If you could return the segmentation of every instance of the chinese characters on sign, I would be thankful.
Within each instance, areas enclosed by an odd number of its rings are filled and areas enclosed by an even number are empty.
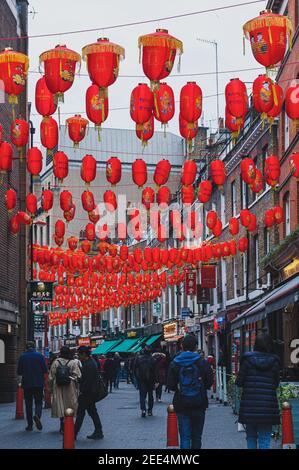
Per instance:
[[[29,283],[28,298],[29,301],[52,301],[53,293],[53,283],[51,282],[45,282],[33,281]]]
[[[201,280],[200,284],[202,288],[216,288],[216,266],[214,265],[203,265],[201,268]]]
[[[188,296],[192,296],[196,294],[196,289],[197,275],[196,271],[187,271],[185,275],[185,285],[186,295]]]

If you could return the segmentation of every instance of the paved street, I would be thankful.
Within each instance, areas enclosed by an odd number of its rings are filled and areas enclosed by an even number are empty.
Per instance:
[[[155,404],[153,418],[140,419],[138,400],[138,393],[133,386],[121,382],[120,389],[114,392],[98,406],[100,412],[105,437],[103,441],[90,441],[85,438],[93,429],[92,423],[88,415],[86,417],[75,448],[82,449],[94,448],[113,449],[165,449],[166,443],[166,409],[172,398],[172,394],[164,394],[164,402],[160,404]],[[62,448],[62,436],[58,433],[59,421],[50,417],[51,410],[43,410],[43,420],[44,430],[40,432],[35,430],[29,433],[24,431],[25,421],[14,421],[15,404],[1,404],[0,409],[0,448],[22,448],[26,449],[41,448]],[[236,417],[229,406],[225,407],[212,400],[207,413],[203,442],[203,448],[210,449],[246,449],[245,434],[237,431]]]

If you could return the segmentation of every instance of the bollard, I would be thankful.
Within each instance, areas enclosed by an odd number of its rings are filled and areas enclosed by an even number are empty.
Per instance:
[[[282,448],[285,449],[296,449],[296,446],[294,440],[293,424],[291,404],[288,402],[284,402],[282,405]]]
[[[223,402],[224,406],[227,406],[228,402],[227,401],[227,389],[226,372],[226,368],[224,365],[223,370]]]
[[[16,410],[15,419],[24,419],[23,403],[24,395],[23,389],[20,383],[19,383],[17,388],[16,397]]]
[[[45,373],[44,391],[44,408],[47,409],[51,408],[51,394],[49,389],[48,380],[48,372],[46,375]]]
[[[75,443],[74,422],[74,410],[71,408],[67,408],[65,411],[64,425],[63,444],[63,449],[74,449],[75,447]]]
[[[175,414],[173,405],[169,405],[167,409],[168,416],[167,417],[167,447],[178,447],[179,445],[178,432],[178,425],[176,413]]]

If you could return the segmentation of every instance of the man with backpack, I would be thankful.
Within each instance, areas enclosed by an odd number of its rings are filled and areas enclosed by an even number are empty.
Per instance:
[[[148,416],[152,416],[153,405],[154,405],[153,391],[155,387],[155,367],[156,363],[153,357],[152,357],[150,348],[145,347],[135,360],[134,374],[138,382],[138,386],[140,395],[140,407],[142,412],[141,417],[144,418],[146,417],[146,398],[148,395]]]
[[[171,363],[169,368],[167,385],[170,390],[175,391],[173,402],[174,408],[178,418],[178,422],[180,438],[180,449],[201,449],[201,443],[205,417],[205,411],[208,406],[207,390],[213,385],[213,373],[212,369],[206,360],[202,359],[198,353],[194,352],[197,346],[196,338],[192,335],[186,335],[182,342],[182,352],[177,355]]]

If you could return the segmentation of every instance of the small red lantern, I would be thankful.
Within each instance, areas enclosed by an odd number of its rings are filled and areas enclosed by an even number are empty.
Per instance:
[[[299,153],[293,153],[290,157],[289,161],[291,172],[291,173],[295,178],[299,179]]]
[[[198,200],[202,203],[206,203],[210,200],[212,192],[212,183],[208,180],[204,180],[200,182],[198,190]]]
[[[88,125],[88,120],[81,117],[81,115],[76,115],[66,120],[66,125],[68,129],[68,133],[70,138],[73,142],[73,146],[76,148],[80,147],[79,146],[79,142],[81,142],[84,138],[86,133],[86,129]]]
[[[159,81],[167,77],[171,73],[176,55],[178,49],[180,56],[183,52],[183,45],[181,41],[170,35],[166,29],[157,29],[156,32],[139,37],[138,44],[140,51],[142,47],[142,64],[144,73],[150,80],[152,89],[159,87]]]
[[[53,199],[54,201],[53,193],[51,190],[47,189],[42,191],[41,200],[41,206],[44,211],[47,212],[52,209],[53,205]]]
[[[88,212],[90,212],[94,210],[96,206],[95,203],[93,193],[90,191],[84,191],[81,196],[81,200],[83,209]]]
[[[11,171],[12,171],[12,166],[13,150],[11,145],[7,142],[3,140],[0,144],[0,173],[5,173]]]
[[[141,159],[137,159],[133,162],[132,167],[132,178],[134,182],[139,188],[143,186],[147,181],[147,166],[144,160]]]
[[[48,116],[54,114],[57,108],[57,104],[55,104],[54,99],[54,95],[50,91],[47,86],[46,82],[45,77],[41,77],[36,83],[35,92],[35,105],[37,112],[43,116],[43,117]]]
[[[263,176],[261,171],[257,169],[256,170],[255,178],[254,180],[250,187],[253,192],[258,194],[263,188]]]
[[[274,95],[275,91],[273,83],[271,79],[265,75],[260,75],[253,81],[253,105],[257,112],[262,113],[262,119],[265,119],[267,113],[273,108],[274,104]],[[275,99],[276,103],[278,101]]]
[[[75,251],[77,249],[78,245],[78,239],[76,237],[72,236],[73,237],[69,237],[67,241],[68,243],[69,248],[71,251]]]
[[[92,223],[88,223],[86,226],[85,231],[87,240],[91,241],[95,240],[96,235],[95,232],[95,225]]]
[[[231,133],[231,135],[234,142],[238,137],[240,133],[240,131],[244,126],[244,119],[243,117],[239,118],[237,118],[231,114],[228,110],[226,105],[225,110],[225,126]]]
[[[268,122],[270,123],[270,127],[273,123],[275,118],[279,116],[282,110],[283,102],[283,91],[281,87],[281,86],[276,83],[273,83],[273,88],[274,102],[273,106],[269,112],[268,111],[267,116]],[[276,101],[275,99],[276,96]]]
[[[10,232],[15,235],[20,232],[20,224],[17,213],[10,218],[9,223]]]
[[[20,224],[29,225],[31,225],[32,221],[32,219],[26,212],[22,211],[18,211],[17,213],[17,217]]]
[[[85,155],[82,160],[81,169],[81,177],[84,182],[88,185],[96,178],[96,159],[91,155]]]
[[[216,223],[212,230],[213,235],[217,238],[221,236],[222,232],[222,223],[220,219],[217,219]]]
[[[116,210],[117,206],[117,199],[115,194],[112,190],[108,190],[107,192],[106,190],[103,196],[103,197],[106,209],[110,212],[114,212]]]
[[[235,79],[231,79],[229,83],[226,85],[225,92],[226,104],[228,112],[234,116],[238,119],[240,118],[244,118],[248,110],[248,100],[247,91],[245,83],[237,78]]]
[[[44,74],[46,83],[48,88],[55,96],[55,101],[63,100],[63,96],[66,91],[72,87],[75,75],[76,64],[81,62],[81,58],[79,54],[69,49],[64,45],[58,45],[54,48],[41,54],[39,58],[40,62],[44,62]]]
[[[171,193],[170,189],[166,186],[162,186],[164,187],[160,187],[157,193],[156,199],[158,204],[161,205],[169,205],[171,201]]]
[[[74,203],[73,202],[69,210],[63,212],[63,215],[65,219],[67,222],[71,222],[74,218],[75,217],[76,207]]]
[[[108,88],[100,88],[94,84],[87,89],[86,94],[86,111],[88,119],[93,122],[98,130],[98,137],[100,141],[100,134],[101,124],[107,119],[109,110],[108,95]]]
[[[241,163],[240,167],[242,180],[247,184],[250,185],[255,181],[256,175],[256,168],[253,159],[249,158],[244,158],[241,162]]]
[[[277,226],[278,225],[284,221],[284,213],[283,208],[279,206],[275,206],[274,208],[273,206],[274,222]]]
[[[233,217],[232,217],[229,222],[229,230],[231,234],[231,235],[236,236],[239,232],[239,220],[237,218]]]
[[[198,122],[190,123],[187,122],[189,121],[184,120],[180,113],[179,118],[179,128],[181,136],[186,140],[188,148],[188,151],[191,152],[192,148],[192,141],[196,136],[198,132]]]
[[[113,156],[113,157],[108,158],[110,159],[106,162],[106,178],[109,183],[113,185],[114,185],[118,184],[121,179],[121,173],[122,167],[121,162],[118,158]]]
[[[213,210],[212,210],[208,212],[206,218],[206,223],[207,227],[211,230],[215,227],[218,219],[217,213]]]
[[[200,87],[194,82],[187,82],[187,84],[182,87],[180,94],[180,114],[183,119],[189,123],[195,123],[201,117],[202,111],[202,91]]]
[[[182,169],[181,183],[186,186],[191,185],[194,183],[196,177],[197,171],[197,166],[195,161],[190,159],[184,162]]]
[[[5,204],[6,208],[10,213],[16,206],[16,194],[15,190],[11,189],[8,189],[5,194]]]
[[[81,242],[81,248],[84,253],[87,254],[90,252],[91,248],[91,244],[89,240],[84,240],[82,241]]]
[[[237,245],[235,240],[230,240],[228,243],[229,245],[231,256],[235,256],[237,252]]]
[[[141,125],[147,122],[150,118],[153,112],[153,107],[154,103],[153,94],[147,84],[143,83],[139,83],[139,85],[132,90],[130,101],[130,114],[132,119],[137,125]]]
[[[247,251],[248,247],[248,238],[246,237],[241,237],[239,240],[238,244],[238,248],[241,253],[243,253]]]
[[[296,84],[290,86],[287,90],[286,93],[285,102],[285,106],[286,112],[289,118],[296,121],[296,125],[299,121],[299,84],[294,83]]]
[[[265,211],[264,218],[264,226],[268,229],[269,229],[273,226],[275,221],[274,218],[274,213],[273,209],[269,209]]]
[[[280,172],[280,162],[278,157],[274,155],[270,155],[272,156],[267,157],[265,161],[265,166],[264,173],[266,180],[267,184],[271,186],[272,188],[276,188],[274,187],[279,184]]]
[[[42,169],[42,154],[40,150],[36,147],[33,147],[27,150],[27,170],[33,175],[39,175]]]
[[[65,190],[60,193],[60,206],[62,211],[69,211],[71,208],[73,203],[72,198],[72,193],[69,191]]]
[[[51,116],[49,117],[44,117],[40,125],[40,133],[41,141],[42,145],[48,149],[48,151],[50,151],[57,147],[58,143],[58,126],[56,121]]]
[[[95,209],[91,211],[88,214],[89,219],[93,224],[97,224],[97,223],[100,219],[100,214],[99,214],[97,209]]]
[[[55,177],[62,183],[64,179],[68,176],[68,159],[67,155],[63,152],[59,151],[54,154],[53,161],[53,172]]]
[[[251,214],[249,210],[247,209],[242,209],[240,212],[240,219],[241,223],[244,227],[248,227],[249,224],[251,219]]]
[[[161,186],[166,184],[168,180],[170,173],[171,169],[171,165],[168,160],[164,159],[160,161],[159,161],[156,166],[153,178],[157,186]]]
[[[175,102],[174,95],[173,91],[171,87],[165,83],[160,83],[159,88],[154,90],[154,117],[159,121],[165,126],[173,118],[175,111]]]
[[[142,203],[148,211],[150,209],[150,205],[154,203],[155,201],[155,194],[154,190],[150,187],[147,187],[143,189],[142,194]]]
[[[147,146],[148,142],[152,137],[154,133],[154,116],[152,115],[148,121],[142,124],[136,124],[136,136],[141,140],[142,144],[143,147]]]
[[[257,219],[255,214],[250,214],[250,221],[247,227],[247,229],[249,232],[253,232],[257,230]]]
[[[65,224],[63,220],[58,219],[55,224],[55,235],[59,238],[63,238],[65,234]]]
[[[37,198],[35,194],[31,193],[30,193],[26,195],[26,210],[33,216],[36,214],[37,210]]]
[[[0,80],[2,80],[4,84],[4,89],[5,93],[9,95],[8,98],[8,102],[13,105],[18,103],[18,95],[25,90],[28,69],[29,67],[29,60],[28,56],[20,52],[14,51],[11,47],[7,47],[0,52]]]
[[[217,160],[213,160],[210,164],[210,171],[212,180],[215,184],[221,188],[225,182],[226,178],[225,164],[222,160],[216,159]]]
[[[28,122],[22,119],[15,119],[11,124],[10,130],[10,134],[11,142],[17,147],[18,151],[22,152],[21,151],[23,146],[24,148],[28,144],[29,136],[29,126]]]
[[[181,189],[181,194],[182,202],[184,205],[193,204],[193,203],[195,199],[195,194],[193,186],[183,186]]]

